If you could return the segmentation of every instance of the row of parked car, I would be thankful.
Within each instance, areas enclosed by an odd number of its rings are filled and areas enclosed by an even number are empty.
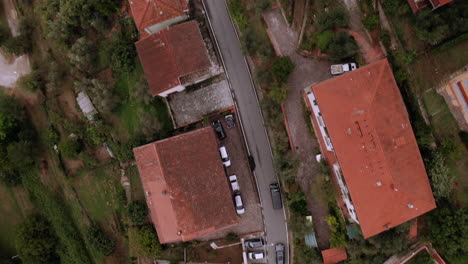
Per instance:
[[[264,244],[263,239],[261,238],[257,238],[253,239],[245,240],[244,244],[247,249],[251,249],[253,251],[249,251],[247,255],[249,259],[254,260],[260,260],[265,258],[265,254],[263,250],[260,248],[263,248]],[[277,243],[275,245],[276,259],[276,263],[279,264],[284,264],[285,252],[285,247],[283,243]]]
[[[240,187],[236,175],[232,175],[228,177],[234,196],[233,195],[236,211],[239,216],[245,213],[245,209],[240,191]],[[226,138],[226,134],[223,128],[222,124],[220,120],[217,120],[212,123],[212,125],[219,139],[222,140]],[[223,144],[219,149],[220,156],[223,164],[226,168],[231,166],[231,162],[226,148]],[[234,128],[235,126],[234,116],[230,114],[225,116],[226,123],[228,128]]]

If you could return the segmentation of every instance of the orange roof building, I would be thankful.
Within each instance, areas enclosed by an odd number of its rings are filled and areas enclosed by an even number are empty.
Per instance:
[[[183,91],[187,85],[199,82],[212,76],[211,68],[212,64],[196,21],[192,20],[160,31],[138,41],[135,45],[153,96],[159,95],[165,97],[171,93]]]
[[[161,243],[169,243],[181,241],[188,241],[233,225],[238,222],[227,178],[218,151],[218,143],[213,127],[207,127],[135,148],[134,153],[136,160],[151,217],[156,229]]]
[[[129,0],[132,16],[136,25],[140,32],[144,32],[148,34],[153,34],[158,32],[163,29],[187,19],[189,10],[188,5],[188,0]]]
[[[347,259],[347,254],[345,248],[334,248],[322,251],[321,252],[324,263],[325,264],[333,264],[338,263]]]
[[[435,202],[424,166],[403,100],[397,86],[388,60],[384,59],[361,68],[307,88],[305,96],[307,104],[311,111],[311,118],[324,155],[331,167],[341,191],[342,198],[346,208],[345,213],[351,220],[359,224],[365,238],[373,236],[410,220],[435,208]]]
[[[413,12],[415,13],[421,9],[429,5],[429,3],[432,5],[433,9],[443,6],[449,3],[453,2],[453,0],[407,0]]]

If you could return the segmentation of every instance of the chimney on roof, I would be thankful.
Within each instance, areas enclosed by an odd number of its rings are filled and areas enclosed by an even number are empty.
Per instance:
[[[180,236],[182,233],[182,231],[178,231],[177,234],[178,235]]]
[[[377,181],[376,185],[379,187],[382,186],[382,182],[381,181]]]
[[[163,194],[161,195],[166,195],[167,193],[166,189],[165,191],[164,189],[161,193]]]
[[[408,208],[414,208],[414,205],[409,203],[408,205],[407,203]]]
[[[145,193],[146,196],[150,196],[151,194],[151,192],[147,191]]]

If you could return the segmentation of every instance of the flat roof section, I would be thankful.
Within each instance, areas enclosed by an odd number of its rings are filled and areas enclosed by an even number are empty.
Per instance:
[[[207,127],[135,148],[134,152],[144,191],[152,220],[155,226],[161,243],[168,243],[180,241],[188,241],[233,225],[238,222],[228,181],[218,151],[218,143],[213,127]]]
[[[425,213],[436,207],[431,188],[403,100],[397,86],[388,60],[384,59],[313,86],[312,89],[318,104],[344,178],[356,211],[364,237],[368,238],[405,222]]]

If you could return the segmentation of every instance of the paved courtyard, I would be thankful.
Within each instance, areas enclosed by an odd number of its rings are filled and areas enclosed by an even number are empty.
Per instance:
[[[175,93],[168,96],[168,101],[171,111],[173,117],[177,127],[181,126],[201,120],[205,116],[214,112],[221,111],[230,108],[234,105],[230,90],[226,80],[218,80],[208,85],[195,88],[190,87],[182,92]]]

